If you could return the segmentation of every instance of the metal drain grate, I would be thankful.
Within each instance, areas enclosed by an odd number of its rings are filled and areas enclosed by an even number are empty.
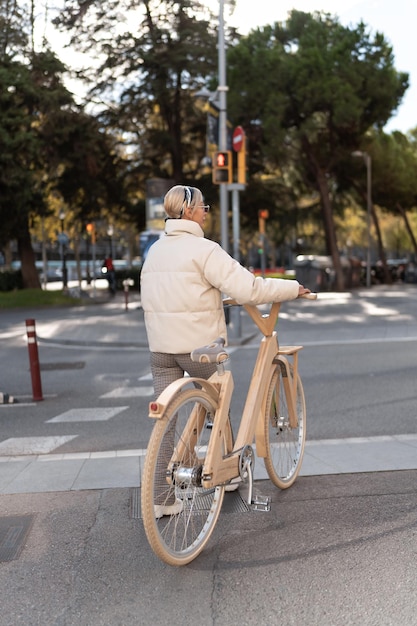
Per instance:
[[[247,503],[243,500],[238,491],[233,492],[226,492],[224,498],[221,512],[222,514],[241,513],[246,513],[251,511],[251,509]],[[130,495],[130,501],[129,510],[130,518],[135,519],[142,519],[140,502],[141,496],[140,497],[141,490],[139,487],[131,488]]]
[[[43,370],[51,370],[51,371],[55,370],[78,369],[83,369],[85,366],[85,362],[60,362],[56,363],[44,363],[40,364],[40,369]]]
[[[129,508],[130,518],[135,519],[141,519],[141,507],[140,503],[141,497],[141,489],[137,487],[131,488],[130,493],[130,504]]]
[[[6,562],[18,558],[24,546],[28,534],[31,528],[34,519],[34,515],[28,515],[26,516],[12,516],[0,518],[0,562]]]

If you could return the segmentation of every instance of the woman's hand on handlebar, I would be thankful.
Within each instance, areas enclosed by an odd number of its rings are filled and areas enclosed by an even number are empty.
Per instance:
[[[312,293],[310,289],[308,289],[301,285],[299,285],[299,291],[298,298],[304,298],[314,300],[318,299],[317,298],[317,293],[313,292]]]
[[[299,297],[312,292],[311,291],[311,290],[306,288],[302,285],[300,283],[299,287],[299,291],[298,295]]]

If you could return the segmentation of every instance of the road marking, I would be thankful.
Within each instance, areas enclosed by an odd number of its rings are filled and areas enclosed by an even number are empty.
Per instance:
[[[120,387],[116,388],[111,391],[104,394],[99,397],[101,398],[122,398],[137,397],[150,396],[154,394],[153,387],[146,386],[148,387]]]
[[[47,454],[77,437],[77,435],[71,436],[55,436],[33,437],[10,438],[0,442],[0,454],[10,456],[32,455],[41,454]]]
[[[152,375],[150,371],[148,373],[144,375],[139,377],[138,380],[141,381],[151,381],[152,379]]]
[[[120,407],[106,407],[71,409],[45,422],[46,423],[55,423],[78,422],[106,421],[123,411],[129,408],[128,406],[122,406]]]
[[[0,462],[21,461],[27,460],[31,462],[67,461],[74,460],[102,459],[107,458],[117,458],[142,457],[146,455],[146,448],[142,449],[134,449],[107,451],[85,452],[59,453],[39,453],[32,454],[28,452],[20,454],[16,452],[7,456],[0,456]]]

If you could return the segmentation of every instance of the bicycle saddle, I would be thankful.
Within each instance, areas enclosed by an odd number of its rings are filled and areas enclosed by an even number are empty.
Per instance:
[[[228,359],[228,353],[224,349],[225,340],[223,337],[219,337],[210,344],[196,349],[191,352],[191,360],[195,362],[206,363],[221,363]]]

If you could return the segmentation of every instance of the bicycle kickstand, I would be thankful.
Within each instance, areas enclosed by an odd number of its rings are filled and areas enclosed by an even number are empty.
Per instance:
[[[240,462],[240,474],[242,481],[242,485],[240,488],[240,493],[242,498],[249,506],[254,511],[266,512],[270,511],[270,497],[258,494],[254,496],[253,493],[254,468],[255,464],[255,456],[251,446],[245,446],[241,453]]]

